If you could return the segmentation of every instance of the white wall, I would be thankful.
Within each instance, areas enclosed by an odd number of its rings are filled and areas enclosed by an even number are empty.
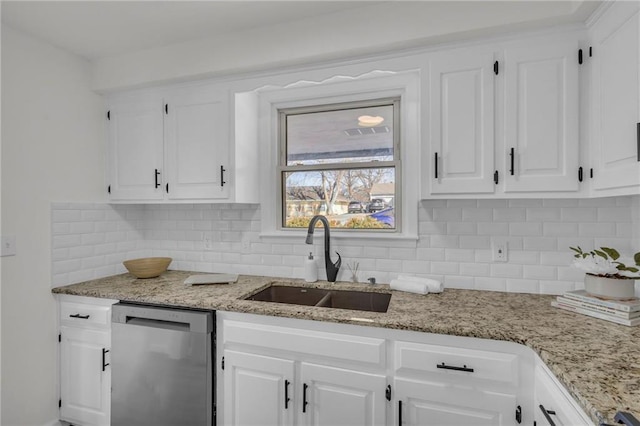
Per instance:
[[[104,190],[104,148],[101,98],[90,91],[88,63],[70,54],[4,26],[1,37],[2,73],[2,192],[2,234],[17,235],[17,256],[1,258],[2,304],[1,308],[2,370],[2,403],[1,424],[6,425],[41,425],[57,419],[57,346],[56,307],[51,292],[51,231],[50,202],[56,200],[79,201],[99,201]]]
[[[338,280],[349,280],[348,263],[356,261],[360,264],[360,282],[372,276],[382,283],[387,283],[401,272],[431,277],[444,281],[446,287],[501,291],[557,294],[582,287],[584,273],[571,267],[572,255],[569,246],[579,245],[586,249],[602,246],[613,246],[628,255],[632,245],[632,206],[640,197],[629,196],[597,199],[457,200],[423,200],[418,207],[419,225],[419,240],[416,247],[391,247],[389,242],[371,242],[363,246],[343,237],[332,242],[332,249],[340,252],[344,261]],[[147,255],[174,257],[171,269],[211,272],[224,272],[281,277],[303,277],[303,263],[308,251],[315,251],[320,277],[324,277],[322,237],[312,247],[304,244],[304,229],[297,238],[274,242],[260,240],[260,207],[256,205],[132,205],[57,203],[52,206],[54,240],[53,255],[54,286],[125,272],[121,260]],[[507,239],[510,260],[506,263],[493,263],[490,249],[492,237]],[[203,240],[204,235],[213,240],[211,250],[206,249]]]

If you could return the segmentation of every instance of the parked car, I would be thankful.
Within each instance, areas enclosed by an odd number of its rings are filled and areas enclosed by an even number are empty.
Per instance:
[[[348,206],[348,213],[363,213],[367,212],[367,203],[359,201],[351,201]]]
[[[386,208],[386,203],[381,199],[372,199],[368,207],[368,212],[372,213],[380,211]]]
[[[378,212],[372,214],[369,216],[384,224],[386,227],[395,228],[395,216],[393,207],[389,207]]]

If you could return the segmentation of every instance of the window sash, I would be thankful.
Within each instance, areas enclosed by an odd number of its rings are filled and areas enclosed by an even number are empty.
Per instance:
[[[297,228],[290,228],[285,226],[284,221],[286,214],[286,182],[284,176],[288,172],[334,170],[342,170],[389,167],[394,169],[395,178],[394,189],[394,207],[395,229],[360,229],[338,228],[338,232],[355,232],[360,233],[368,231],[378,233],[401,233],[402,229],[401,213],[402,207],[402,175],[400,137],[401,133],[400,112],[400,105],[401,101],[399,97],[389,98],[300,107],[278,109],[278,164],[276,168],[277,174],[277,196],[280,206],[277,210],[277,230],[282,231],[300,230]],[[393,160],[385,161],[354,162],[346,163],[334,163],[307,165],[287,165],[287,116],[291,114],[304,114],[316,112],[335,111],[376,106],[381,106],[393,104]]]

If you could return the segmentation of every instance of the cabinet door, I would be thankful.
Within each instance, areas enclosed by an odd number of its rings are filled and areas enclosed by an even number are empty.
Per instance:
[[[395,416],[400,425],[426,426],[430,425],[439,426],[449,425],[454,426],[477,426],[516,425],[515,412],[517,405],[515,395],[501,392],[485,390],[477,386],[454,385],[442,382],[432,381],[415,381],[403,379],[395,379],[395,398],[396,402]]]
[[[495,185],[493,181],[494,149],[494,86],[493,53],[479,52],[472,50],[450,52],[434,57],[431,66],[431,142],[430,157],[427,161],[430,166],[431,194],[493,193]]]
[[[619,2],[613,4],[608,12],[593,29],[593,84],[593,149],[594,175],[593,186],[596,191],[615,189],[626,189],[627,193],[637,193],[640,180],[640,13],[636,2]]]
[[[535,399],[534,416],[536,423],[542,426],[554,424],[560,426],[583,425],[591,424],[591,422],[569,395],[544,367],[537,365],[535,373]]]
[[[385,389],[387,384],[386,376],[306,363],[301,363],[301,387],[298,391],[302,397],[298,406],[304,419],[301,424],[317,426],[334,426],[385,425],[386,409]]]
[[[165,111],[167,144],[166,161],[168,174],[167,181],[164,188],[169,199],[187,199],[192,200],[228,198],[230,185],[229,154],[229,108],[228,93],[224,91],[215,91],[207,89],[185,91],[168,97]]]
[[[109,337],[109,332],[89,329],[63,326],[61,330],[61,368],[60,372],[61,388],[61,402],[60,415],[63,420],[84,425],[110,425],[110,389],[111,385],[110,366],[103,367],[103,351],[108,350],[110,346]],[[108,362],[108,353],[104,361]]]
[[[163,194],[161,186],[163,178],[163,127],[162,104],[160,99],[148,99],[144,98],[110,102],[108,116],[108,160],[110,195],[111,200],[163,200]]]
[[[294,379],[294,361],[240,352],[225,350],[224,389],[224,425],[242,426],[247,425],[263,426],[292,425],[293,421],[294,408],[293,395],[296,390],[293,383]]]
[[[579,82],[577,57],[578,51],[578,41],[553,40],[553,43],[540,43],[530,46],[506,48],[504,64],[505,75],[504,134],[504,189],[506,193],[541,191],[547,192],[560,191],[577,191],[579,187],[578,175],[579,159],[578,120],[579,111],[578,86]]]

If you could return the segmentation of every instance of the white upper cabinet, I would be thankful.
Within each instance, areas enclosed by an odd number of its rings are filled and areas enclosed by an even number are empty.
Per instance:
[[[502,148],[505,155],[504,167],[504,189],[505,193],[571,191],[577,191],[579,187],[578,171],[579,163],[578,117],[579,109],[578,44],[576,40],[554,40],[546,43],[535,43],[506,49],[504,57],[505,80],[504,97],[504,142]]]
[[[577,196],[580,190],[579,173],[579,110],[578,35],[571,33],[452,50],[430,55],[429,95],[428,146],[423,152],[423,198],[438,197],[504,197]]]
[[[472,49],[463,49],[439,54],[431,60],[430,108],[431,112],[431,137],[430,154],[433,176],[431,188],[431,194],[493,193],[495,185],[493,181],[494,121],[494,89],[493,52],[483,52]]]
[[[108,183],[111,200],[163,200],[163,191],[157,183],[163,178],[163,115],[161,99],[157,97],[144,97],[136,98],[125,98],[110,102],[107,114],[108,140],[108,170],[109,176]]]
[[[229,105],[227,93],[205,89],[197,89],[176,94],[166,98],[165,121],[166,149],[166,176],[165,191],[169,200],[190,200],[228,198],[229,178]]]
[[[638,194],[640,184],[640,5],[636,2],[614,2],[597,21],[591,29],[592,53],[591,61],[592,69],[592,141],[591,160],[593,171],[593,188],[595,196],[612,195]]]
[[[108,99],[107,114],[108,140],[108,171],[107,186],[112,202],[257,202],[257,162],[251,154],[242,154],[255,152],[254,139],[243,136],[240,141],[234,139],[231,122],[233,118],[231,97],[227,88],[210,84],[201,84],[192,86],[148,90],[112,96]]]

